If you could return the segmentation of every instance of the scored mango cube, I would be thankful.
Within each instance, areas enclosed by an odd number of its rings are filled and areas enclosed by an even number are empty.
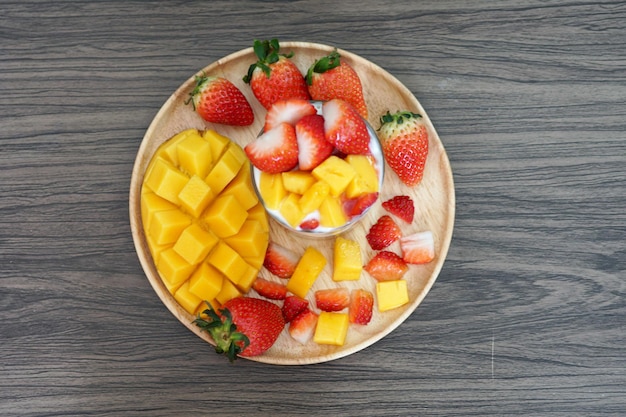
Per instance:
[[[173,165],[164,159],[158,158],[155,162],[144,183],[155,193],[159,196],[175,204],[179,204],[178,196],[180,192],[187,183],[189,179],[186,175],[181,172]]]
[[[349,325],[349,315],[346,313],[328,312],[322,311],[319,315],[313,339],[316,343],[321,344],[341,346],[345,343],[345,341]]]
[[[230,142],[230,139],[220,134],[213,130],[207,130],[203,132],[202,137],[207,140],[210,145],[211,149],[212,159],[214,161],[218,160],[221,156],[223,152],[227,147]]]
[[[407,286],[407,282],[401,279],[401,280],[386,281],[378,282],[376,285],[377,303],[379,311],[383,312],[397,308],[408,303],[409,299]]]
[[[212,164],[212,160],[210,144],[198,134],[193,134],[180,141],[177,146],[177,152],[178,164],[182,170],[186,171],[188,175],[196,175],[204,178],[207,176],[209,169]]]
[[[203,262],[193,273],[189,279],[189,291],[191,292],[199,298],[203,300],[212,300],[218,295],[222,288],[225,278],[218,270],[211,265],[205,262]]]
[[[218,240],[213,233],[205,230],[196,223],[193,223],[185,229],[184,229],[173,247],[174,250],[184,259],[190,264],[194,265],[199,263],[204,260],[210,251],[216,244]]]
[[[304,193],[299,200],[299,206],[303,213],[308,214],[318,209],[322,203],[330,193],[330,186],[324,181],[317,181],[307,190]]]
[[[214,298],[222,305],[228,301],[237,297],[241,296],[242,294],[236,286],[229,280],[224,280],[222,288],[219,294]]]
[[[357,280],[360,278],[363,266],[362,267],[362,262],[360,246],[358,242],[346,239],[340,236],[335,239],[334,252],[333,281],[339,282],[337,281]]]
[[[255,267],[249,265],[241,275],[236,284],[237,288],[244,293],[246,293],[249,291],[257,277],[258,272],[258,268],[253,268]]]
[[[328,158],[315,168],[312,171],[313,176],[319,180],[325,181],[330,187],[330,194],[336,197],[342,194],[356,174],[355,169],[348,163],[344,160],[334,155]]]
[[[148,231],[149,234],[156,244],[161,245],[177,242],[176,241],[184,229],[191,223],[191,219],[186,215],[177,209],[173,209],[171,210],[167,210],[155,212],[152,217]]]
[[[180,132],[167,141],[159,151],[159,156],[161,156],[174,165],[177,166],[179,165],[178,156],[178,144],[187,138],[191,136],[196,136],[200,133],[195,129],[191,128]]]
[[[259,201],[251,181],[251,169],[249,164],[244,164],[237,175],[228,185],[223,191],[221,195],[234,195],[243,209],[248,210],[256,205]]]
[[[379,191],[379,181],[377,173],[372,160],[369,156],[363,155],[347,155],[346,160],[355,170],[356,174],[352,181],[348,185],[345,191],[347,198],[355,198],[364,194],[371,193]]]
[[[248,220],[255,220],[259,221],[264,232],[269,232],[269,222],[266,210],[260,202],[256,205],[248,210]]]
[[[210,187],[198,176],[193,175],[178,195],[181,207],[195,217],[199,217],[204,210],[214,198],[214,194]]]
[[[288,193],[283,184],[282,178],[282,174],[274,174],[261,172],[259,182],[259,191],[267,208],[274,210],[279,208],[280,204],[287,195]]]
[[[245,160],[245,154],[238,145],[231,143],[226,150],[214,165],[205,179],[207,183],[216,194],[221,193],[224,188],[233,180],[241,168]]]
[[[241,228],[248,216],[248,212],[242,208],[235,197],[231,195],[227,195],[218,197],[205,212],[202,219],[208,224],[208,226],[218,237],[223,238],[235,235]]]
[[[178,288],[174,294],[174,297],[179,304],[190,314],[194,314],[198,307],[203,301],[203,300],[196,296],[196,295],[189,291],[189,283],[190,282],[186,281]]]
[[[148,191],[143,193],[141,197],[141,209],[143,225],[145,231],[149,230],[154,213],[161,211],[176,209],[177,206],[159,196],[152,191]],[[149,188],[143,187],[147,190]]]
[[[303,255],[300,259],[291,277],[286,285],[288,290],[301,298],[305,298],[310,289],[321,272],[326,265],[327,261],[323,254],[313,247],[309,245],[306,249]]]
[[[168,281],[168,288],[174,288],[178,285],[187,280],[195,268],[195,266],[190,264],[183,259],[172,247],[162,252],[156,265],[157,269],[164,278],[164,279]]]
[[[281,204],[279,209],[280,213],[290,226],[295,228],[299,226],[306,214],[301,211],[299,203],[300,195],[293,193],[289,193],[289,195],[285,198]]]
[[[232,283],[237,284],[246,273],[249,265],[245,261],[239,254],[225,243],[220,241],[209,255],[207,259],[209,263],[213,266],[229,279]]]
[[[256,220],[246,220],[237,234],[227,238],[225,238],[225,242],[239,253],[252,257],[264,255],[268,245],[268,234],[264,231],[260,222]]]
[[[320,216],[320,225],[326,227],[333,227],[331,228],[339,227],[345,224],[348,220],[344,210],[340,202],[336,197],[329,196],[324,200],[323,200],[319,208]]]
[[[281,173],[284,188],[289,192],[290,192],[302,195],[318,180],[309,172],[296,170],[294,171],[289,171]]]

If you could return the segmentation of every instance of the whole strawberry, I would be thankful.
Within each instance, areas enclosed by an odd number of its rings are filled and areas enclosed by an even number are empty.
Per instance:
[[[195,111],[205,120],[212,123],[240,126],[247,126],[253,123],[254,115],[251,106],[241,91],[230,81],[222,77],[212,77],[204,75],[195,76],[196,86],[190,93],[190,97],[185,104],[191,103]]]
[[[409,186],[415,186],[422,180],[429,147],[427,129],[421,115],[407,111],[401,111],[394,114],[387,113],[381,117],[381,125],[378,136],[382,144],[383,153],[389,166],[398,176],[403,183]]]
[[[263,41],[255,40],[253,49],[259,61],[249,66],[247,75],[243,77],[244,82],[250,84],[253,93],[264,108],[269,109],[276,101],[294,98],[309,100],[310,96],[303,76],[298,68],[290,59],[293,54],[279,54],[279,43],[277,39]]]
[[[368,111],[364,98],[361,80],[355,70],[346,62],[340,58],[340,54],[335,50],[328,55],[317,60],[308,70],[305,78],[308,86],[308,90],[313,100],[327,101],[336,98],[346,101],[356,108],[363,118],[367,119],[368,115]]]
[[[245,356],[249,357],[262,354],[273,345],[284,327],[285,323],[282,313],[281,308],[269,301],[248,297],[238,297],[227,301],[217,312],[209,305],[203,313],[207,318],[199,317],[193,322],[199,327],[210,334],[216,344],[215,348],[217,353],[227,355],[232,363],[239,356]]]

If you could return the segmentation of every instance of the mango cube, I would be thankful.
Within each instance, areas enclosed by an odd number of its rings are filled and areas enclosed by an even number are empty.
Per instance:
[[[300,195],[293,193],[289,193],[287,197],[283,201],[279,208],[280,213],[284,218],[290,226],[295,228],[299,226],[306,214],[301,211],[299,203]]]
[[[199,132],[195,129],[191,128],[180,132],[171,138],[158,150],[158,154],[164,158],[175,166],[179,165],[178,156],[178,144],[187,138],[193,136],[198,136]]]
[[[251,169],[249,164],[244,164],[237,175],[223,191],[221,195],[233,195],[238,201],[242,208],[248,210],[256,205],[259,201],[251,181]]]
[[[174,294],[174,297],[179,304],[190,314],[194,314],[198,307],[202,303],[202,299],[201,299],[191,292],[189,290],[189,282],[184,282],[176,291]]]
[[[244,293],[246,293],[249,291],[257,277],[258,269],[251,266],[249,264],[239,278],[236,284],[235,284],[238,289]]]
[[[195,266],[190,264],[183,259],[177,252],[170,248],[162,252],[156,265],[157,269],[167,282],[168,289],[175,288],[189,277],[195,268]]]
[[[185,229],[184,229],[173,247],[174,250],[186,261],[190,264],[195,265],[204,260],[210,251],[216,244],[218,240],[213,233],[207,231],[195,223],[193,223]]]
[[[213,166],[205,180],[212,190],[217,194],[221,193],[231,180],[233,180],[241,168],[245,160],[245,154],[242,155],[241,149],[238,145],[231,143],[226,150]]]
[[[322,311],[319,315],[313,339],[316,343],[321,344],[341,346],[344,344],[349,326],[349,317],[347,313],[328,312]]]
[[[173,209],[171,210],[167,210],[155,212],[152,217],[148,231],[149,234],[156,244],[161,245],[177,242],[176,241],[184,229],[191,223],[191,219],[186,215],[177,209]]]
[[[336,197],[329,196],[324,200],[323,200],[319,208],[320,216],[320,225],[326,227],[333,227],[331,228],[339,227],[345,224],[348,220],[344,210],[340,202]]]
[[[141,209],[143,225],[145,231],[149,230],[150,226],[154,213],[161,211],[176,209],[176,205],[160,197],[146,187],[143,187],[149,191],[142,193],[141,200]]]
[[[340,236],[336,238],[334,248],[334,263],[332,280],[336,281],[357,280],[360,278],[362,269],[362,262],[360,246],[358,242],[346,239]]]
[[[232,282],[228,280],[224,280],[222,288],[219,294],[215,298],[220,304],[224,304],[231,299],[241,296],[242,294]]]
[[[202,137],[209,142],[211,148],[212,160],[217,161],[221,156],[223,152],[228,146],[230,139],[220,134],[213,130],[207,130],[203,132]]]
[[[394,280],[392,281],[386,281],[378,282],[376,285],[377,302],[379,311],[384,312],[401,306],[409,302],[407,283],[405,280]]]
[[[317,181],[310,172],[296,170],[292,171],[284,172],[281,174],[284,187],[289,192],[290,192],[302,195]]]
[[[178,195],[181,207],[194,217],[199,217],[204,210],[214,198],[214,194],[210,187],[198,176],[194,174],[180,192]]]
[[[145,180],[145,184],[155,193],[159,196],[175,204],[179,204],[178,196],[180,192],[187,183],[189,179],[186,175],[181,172],[173,165],[162,158],[158,158],[155,162],[146,179]]]
[[[325,181],[330,187],[330,194],[337,197],[343,193],[356,174],[355,169],[348,163],[344,160],[334,155],[328,158],[314,169],[312,172],[313,176],[319,180]]]
[[[324,181],[317,181],[300,197],[299,204],[300,208],[303,213],[308,214],[318,209],[322,203],[330,193],[330,186]]]
[[[293,274],[286,285],[288,290],[292,293],[302,298],[304,298],[327,263],[326,259],[318,250],[311,246],[308,246],[298,263]]]
[[[205,178],[208,173],[209,168],[212,164],[212,158],[210,144],[198,134],[192,134],[179,142],[176,148],[179,167],[189,175],[196,175]]]
[[[348,198],[354,198],[367,193],[379,192],[379,183],[378,176],[371,157],[364,155],[348,155],[345,160],[355,169],[356,174],[352,181],[348,185],[345,192]]]
[[[235,284],[244,276],[248,269],[248,265],[242,257],[225,243],[220,241],[209,255],[207,259],[209,263],[213,266]]]
[[[218,197],[205,212],[202,219],[206,222],[208,226],[218,237],[223,238],[235,235],[240,229],[247,218],[248,214],[240,205],[235,197],[231,195],[227,195]]]
[[[269,232],[269,222],[266,210],[260,202],[256,205],[248,210],[248,220],[255,220],[259,221],[264,232]]]
[[[247,256],[254,257],[264,255],[268,245],[268,234],[264,231],[260,222],[256,220],[246,220],[237,234],[225,239],[225,242],[239,253]]]
[[[278,209],[282,201],[288,194],[284,187],[281,174],[273,174],[262,172],[261,171],[259,181],[259,191],[267,208],[272,209]]]
[[[193,273],[189,279],[189,291],[202,300],[212,300],[220,293],[225,279],[223,275],[215,268],[211,265],[205,262],[203,262]]]

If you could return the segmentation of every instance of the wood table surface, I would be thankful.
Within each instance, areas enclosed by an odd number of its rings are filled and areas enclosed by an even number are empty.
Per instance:
[[[0,8],[0,416],[297,416],[565,416],[626,416],[626,3],[619,1],[324,1],[97,1],[7,1]],[[398,78],[423,104],[446,149],[453,170],[456,194],[455,228],[448,257],[431,291],[410,318],[379,342],[346,357],[312,366],[275,366],[242,359],[231,364],[176,320],[154,293],[138,261],[129,226],[129,183],[134,160],[145,131],[167,98],[195,72],[223,56],[251,46],[254,38],[336,45],[373,62]]]

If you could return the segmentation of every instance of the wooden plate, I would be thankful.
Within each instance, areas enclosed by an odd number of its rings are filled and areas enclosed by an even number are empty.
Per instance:
[[[344,345],[340,347],[314,344],[313,340],[303,346],[291,339],[285,329],[273,347],[262,355],[249,359],[272,364],[293,365],[325,362],[352,354],[376,342],[396,328],[417,308],[435,282],[445,260],[452,236],[455,207],[455,198],[452,174],[445,150],[427,114],[413,94],[393,76],[378,66],[350,52],[338,49],[343,59],[353,66],[361,78],[369,114],[369,121],[376,130],[380,126],[379,117],[388,111],[409,110],[422,114],[430,131],[429,154],[423,181],[417,187],[407,188],[388,167],[379,200],[358,225],[345,233],[344,237],[360,242],[364,264],[374,255],[365,238],[368,228],[385,212],[380,202],[399,194],[411,195],[416,204],[416,216],[411,226],[397,220],[405,235],[418,231],[431,230],[435,237],[436,258],[427,265],[412,265],[405,278],[408,283],[410,303],[395,310],[379,313],[375,307],[372,321],[366,326],[351,325]],[[137,154],[131,180],[130,199],[130,217],[132,234],[140,262],[154,290],[173,315],[199,337],[210,343],[210,338],[192,323],[194,317],[182,309],[167,290],[159,277],[147,246],[142,226],[140,204],[140,191],[145,169],[158,146],[178,132],[188,128],[213,129],[243,146],[255,138],[262,127],[265,111],[242,80],[250,64],[257,60],[251,47],[217,60],[197,73],[224,76],[239,87],[253,107],[256,119],[250,127],[234,127],[205,123],[185,102],[195,83],[193,76],[180,86],[161,108],[146,132]],[[309,293],[309,300],[314,307],[313,292],[317,289],[343,286],[350,289],[356,287],[365,288],[375,293],[375,280],[364,271],[359,282],[336,283],[331,280],[333,239],[308,239],[294,236],[272,221],[269,238],[302,253],[307,246],[313,245],[325,255],[329,262]],[[299,42],[281,42],[281,52],[295,52],[293,60],[303,73],[318,58],[332,52],[333,46]],[[260,275],[270,279],[280,280],[262,269]],[[399,242],[387,249],[400,253]]]

